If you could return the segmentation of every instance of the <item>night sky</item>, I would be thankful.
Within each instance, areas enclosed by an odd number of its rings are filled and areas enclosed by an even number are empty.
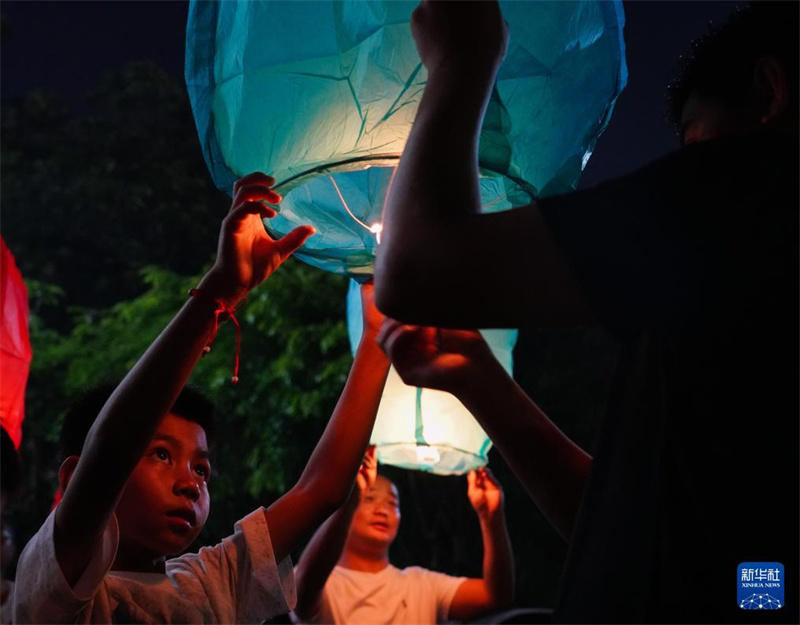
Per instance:
[[[55,91],[75,102],[95,85],[103,72],[133,60],[152,60],[177,78],[182,78],[185,25],[188,1],[155,0],[132,2],[116,0],[83,2],[3,0],[0,9],[4,17],[0,84],[3,98],[19,96],[34,88]],[[582,180],[585,186],[625,173],[676,147],[677,141],[673,131],[664,121],[664,89],[670,81],[679,54],[687,50],[691,39],[705,32],[709,21],[720,22],[736,6],[735,2],[659,1],[640,0],[626,2],[626,37],[629,83],[619,100],[609,128],[599,142]]]

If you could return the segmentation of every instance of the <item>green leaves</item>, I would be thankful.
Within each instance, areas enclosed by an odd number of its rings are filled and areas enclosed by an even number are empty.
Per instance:
[[[290,260],[253,294],[237,315],[242,331],[240,384],[231,385],[235,350],[235,332],[231,323],[223,324],[209,354],[201,360],[190,381],[208,393],[218,406],[217,441],[213,454],[212,499],[224,509],[234,509],[241,516],[258,505],[269,503],[296,481],[339,396],[351,364],[344,317],[346,280]],[[186,293],[201,277],[185,278],[163,268],[149,266],[140,273],[146,291],[139,296],[99,310],[74,308],[72,329],[63,335],[45,326],[37,316],[32,326],[34,357],[28,391],[26,434],[29,444],[55,443],[62,416],[75,394],[106,379],[123,377],[187,299]],[[230,531],[231,515],[213,515],[206,534],[217,539]],[[31,282],[32,302],[51,301],[59,292],[57,288],[39,282]],[[53,473],[54,465],[41,470]]]
[[[220,223],[229,210],[230,199],[213,187],[206,169],[183,85],[152,64],[134,63],[107,74],[81,104],[74,108],[50,93],[34,92],[17,101],[2,102],[3,234],[27,281],[31,306],[30,324],[34,354],[27,391],[24,451],[28,482],[19,525],[33,531],[44,517],[54,494],[59,460],[56,445],[62,417],[78,392],[99,382],[124,376],[181,306],[214,256]],[[291,260],[254,293],[236,317],[242,325],[240,384],[232,385],[236,335],[231,323],[223,325],[209,355],[201,360],[190,381],[209,393],[220,410],[212,483],[213,513],[203,540],[215,540],[230,532],[232,520],[277,497],[297,479],[339,396],[351,362],[344,320],[346,280]]]
[[[151,63],[134,63],[106,75],[84,103],[74,108],[52,94],[32,92],[19,101],[4,101],[0,113],[2,120],[3,233],[25,277],[59,285],[65,292],[65,306],[105,307],[143,292],[138,274],[146,265],[157,265],[185,275],[197,273],[213,257],[219,225],[227,212],[231,201],[213,187],[203,161],[183,86]],[[47,310],[46,318],[63,330],[70,322],[64,308]]]

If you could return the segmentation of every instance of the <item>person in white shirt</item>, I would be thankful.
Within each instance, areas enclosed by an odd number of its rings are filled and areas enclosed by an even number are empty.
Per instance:
[[[301,477],[289,491],[266,508],[259,508],[236,524],[233,535],[216,546],[166,561],[187,549],[201,532],[210,510],[208,484],[211,474],[208,422],[196,408],[181,406],[187,379],[215,334],[219,320],[234,315],[236,306],[314,233],[305,225],[274,241],[267,233],[261,220],[275,216],[276,211],[262,202],[280,203],[272,178],[257,172],[236,182],[232,208],[222,225],[216,262],[184,306],[108,398],[101,410],[89,411],[87,425],[58,473],[64,497],[20,556],[13,610],[14,623],[255,623],[289,611],[294,605],[294,584],[290,552],[347,500],[373,425],[389,365],[375,338],[382,318],[373,305],[370,284],[362,289],[365,331],[340,400]]]
[[[395,568],[389,561],[389,548],[397,536],[400,520],[399,494],[395,485],[385,477],[378,475],[374,446],[368,450],[356,481],[357,485],[347,503],[321,526],[303,553],[296,568],[297,605],[291,619],[296,623],[351,625],[420,625],[455,620],[469,620],[506,607],[513,599],[514,575],[513,559],[504,515],[502,491],[488,468],[468,473],[468,497],[479,518],[484,543],[483,578],[454,577],[419,567]]]

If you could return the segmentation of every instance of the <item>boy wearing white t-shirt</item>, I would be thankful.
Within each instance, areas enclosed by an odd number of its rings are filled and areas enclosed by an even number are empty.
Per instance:
[[[79,453],[68,456],[58,474],[64,497],[26,548],[19,560],[14,608],[14,623],[133,623],[206,623],[261,622],[294,607],[294,583],[289,552],[347,499],[370,435],[389,364],[374,340],[382,318],[372,304],[371,287],[364,288],[365,333],[338,405],[296,486],[267,508],[259,508],[235,525],[234,534],[215,546],[165,562],[165,558],[183,552],[199,534],[209,514],[208,480],[211,474],[207,421],[184,389],[187,378],[215,335],[220,320],[234,316],[236,306],[314,233],[311,227],[301,226],[277,241],[270,238],[261,221],[277,213],[262,202],[277,203],[282,198],[271,189],[274,179],[258,172],[236,181],[232,208],[222,225],[216,262],[178,314],[125,377],[96,416]]]

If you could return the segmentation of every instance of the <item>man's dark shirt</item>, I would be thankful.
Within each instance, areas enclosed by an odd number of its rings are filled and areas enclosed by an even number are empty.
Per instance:
[[[591,475],[582,501],[556,611],[557,622],[798,622],[798,532],[798,370],[798,139],[764,133],[718,139],[683,149],[633,174],[580,193],[543,200],[540,205],[551,230],[588,297],[597,317],[623,345],[610,404],[595,448]],[[785,567],[785,608],[757,616],[737,606],[737,566],[743,562],[781,562]]]

